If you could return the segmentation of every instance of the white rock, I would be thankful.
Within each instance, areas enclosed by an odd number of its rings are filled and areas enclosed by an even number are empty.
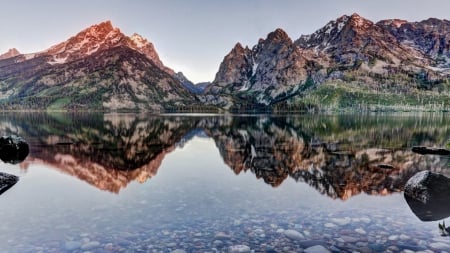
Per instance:
[[[81,247],[81,242],[73,241],[67,241],[65,244],[65,249],[68,251],[72,251]]]
[[[388,241],[389,240],[393,241],[398,239],[398,236],[396,235],[392,235],[388,237]]]
[[[227,240],[231,239],[231,236],[223,232],[219,232],[215,234],[215,239],[222,240]]]
[[[450,245],[445,243],[439,242],[433,242],[435,243],[431,243],[428,245],[432,248],[440,250],[446,250],[450,249]]]
[[[229,253],[249,253],[250,251],[250,247],[249,247],[245,245],[232,245],[234,246],[230,246],[228,250]]]
[[[403,234],[402,235],[401,234],[399,238],[401,239],[399,240],[408,240],[411,238],[408,236]]]
[[[284,233],[285,236],[292,240],[300,240],[304,239],[304,236],[299,232],[295,230],[285,230]]]
[[[173,253],[186,253],[186,251],[181,249],[177,249],[173,251],[170,252]]]
[[[91,241],[93,242],[88,242],[80,247],[82,248],[80,249],[87,251],[85,250],[89,250],[97,248],[100,246],[100,243],[96,241]]]
[[[331,221],[336,224],[340,226],[344,226],[348,224],[352,221],[352,219],[348,217],[344,217],[346,218],[332,218]]]
[[[356,230],[355,228],[355,232],[357,232],[359,234],[363,235],[367,234],[365,230],[361,228],[357,228]]]
[[[335,224],[331,223],[326,223],[324,226],[327,228],[333,228],[337,227]]]
[[[330,253],[330,251],[324,247],[320,245],[315,245],[317,246],[313,246],[308,248],[303,251],[306,253]]]
[[[364,218],[360,218],[359,220],[365,223],[370,223],[371,221],[371,219],[366,217],[362,217]]]

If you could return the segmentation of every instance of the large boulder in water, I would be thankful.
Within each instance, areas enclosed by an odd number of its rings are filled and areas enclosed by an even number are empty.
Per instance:
[[[15,135],[10,135],[12,136],[6,136],[0,137],[0,159],[4,162],[11,163],[15,164],[23,161],[27,156],[29,152],[29,148],[28,144],[24,139],[20,137]]]
[[[0,172],[0,194],[4,193],[6,191],[18,182],[19,178],[16,176]]]
[[[416,174],[407,181],[404,190],[404,196],[413,213],[422,221],[434,221],[446,218],[450,216],[450,179],[443,175],[430,172],[431,171],[421,171]]]

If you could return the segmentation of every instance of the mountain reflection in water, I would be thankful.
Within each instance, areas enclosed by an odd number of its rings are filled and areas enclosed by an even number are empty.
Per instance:
[[[444,146],[450,133],[450,121],[443,117],[367,116],[320,116],[316,115],[294,116],[165,116],[123,114],[35,114],[21,113],[0,115],[0,130],[5,134],[19,134],[30,143],[30,155],[21,166],[26,168],[29,163],[41,163],[83,180],[99,189],[117,193],[133,181],[143,182],[156,175],[159,167],[167,154],[186,143],[195,136],[213,139],[224,161],[237,175],[249,171],[274,188],[290,177],[299,182],[305,182],[321,193],[332,198],[347,199],[362,192],[372,195],[384,195],[403,190],[405,182],[418,171],[426,169],[443,173],[448,166],[448,159],[437,156],[424,156],[413,153],[409,148],[415,145]]]

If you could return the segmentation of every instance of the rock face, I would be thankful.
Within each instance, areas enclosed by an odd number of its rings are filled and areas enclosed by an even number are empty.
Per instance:
[[[0,194],[4,193],[6,191],[16,184],[18,182],[19,178],[16,176],[0,172]]]
[[[321,89],[321,85],[345,83],[350,86],[350,93],[357,91],[369,96],[379,96],[380,92],[389,94],[393,92],[412,95],[425,90],[446,90],[446,84],[450,77],[450,56],[449,49],[450,39],[449,20],[430,19],[420,22],[409,22],[401,20],[385,20],[375,23],[356,14],[349,16],[345,15],[333,20],[311,35],[303,35],[293,42],[285,32],[278,29],[268,35],[266,39],[262,39],[251,49],[238,43],[224,59],[213,83],[207,90],[203,100],[208,103],[230,108],[233,106],[242,109],[248,107],[258,108],[258,106],[275,108],[284,103],[291,105],[319,103],[315,100],[322,100],[328,94],[321,94],[305,100],[304,97]]]
[[[442,175],[430,172],[431,171],[421,171],[416,174],[407,181],[404,192],[404,196],[408,204],[417,217],[423,221],[434,221],[446,218],[450,216],[450,197],[448,193],[450,192],[450,179]]]
[[[136,34],[129,37],[125,35],[108,21],[90,27],[65,41],[39,53],[20,55],[0,60],[0,95],[4,100],[0,105],[1,109],[37,109],[104,110],[136,110],[159,111],[172,107],[195,104],[196,99],[174,76],[174,71],[163,65],[152,43]]]
[[[207,89],[207,93],[221,96],[232,95],[236,95],[237,99],[236,103],[244,103],[267,105],[271,104],[275,100],[284,98],[293,94],[306,82],[307,76],[306,60],[303,56],[301,51],[282,29],[278,29],[268,35],[266,39],[260,39],[257,45],[250,49],[238,43],[224,59],[212,85]]]
[[[406,47],[412,47],[418,50],[435,61],[436,67],[445,68],[450,68],[450,21],[432,18],[419,22],[409,22],[402,20],[382,20],[376,24],[390,31],[397,39],[403,45]]]
[[[6,136],[0,137],[0,159],[4,162],[11,163],[15,164],[21,162],[26,158],[29,153],[29,148],[28,144],[23,138],[13,135],[11,136]]]
[[[0,60],[6,59],[14,57],[21,54],[20,53],[16,48],[11,48],[13,49],[9,49],[6,53],[0,55]]]

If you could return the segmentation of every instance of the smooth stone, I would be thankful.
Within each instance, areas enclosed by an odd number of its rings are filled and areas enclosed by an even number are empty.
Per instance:
[[[326,223],[324,226],[327,228],[333,228],[337,227],[335,224],[331,223]]]
[[[276,233],[284,233],[285,230],[283,229],[278,229],[277,228]]]
[[[306,240],[304,241],[300,241],[299,244],[304,248],[308,248],[313,246],[317,246],[320,245],[326,247],[327,245],[328,244],[324,241],[318,240]]]
[[[218,240],[227,240],[231,239],[231,236],[223,232],[220,232],[216,233],[214,238]]]
[[[101,245],[100,244],[98,241],[92,241],[88,242],[82,245],[81,248],[83,250],[89,250],[97,248]]]
[[[341,235],[341,239],[348,243],[354,243],[358,241],[359,241],[359,239],[354,237],[348,236],[343,235],[342,237]]]
[[[356,230],[355,228],[355,232],[359,234],[363,235],[367,234],[365,230],[361,228],[357,228]]]
[[[171,242],[173,243],[167,243],[166,246],[170,248],[173,248],[177,246],[177,243]]]
[[[431,243],[428,245],[432,248],[440,250],[445,250],[450,249],[450,245],[445,243],[439,242],[433,242],[435,243]]]
[[[348,217],[344,217],[346,218],[332,218],[331,221],[336,224],[340,226],[344,226],[348,224],[353,220]]]
[[[360,218],[359,220],[365,223],[371,223],[371,219],[366,217],[362,217],[364,218]]]
[[[317,246],[313,246],[308,248],[303,251],[306,253],[331,253],[330,251],[321,245],[315,245]]]
[[[265,231],[261,229],[257,229],[253,231],[257,234],[263,234],[264,232]]]
[[[289,230],[285,230],[284,233],[285,236],[292,240],[300,240],[304,239],[304,236],[299,232],[295,230],[291,230],[291,229]]]
[[[181,249],[177,249],[173,251],[170,252],[173,253],[186,253],[186,251]]]
[[[364,242],[357,242],[356,245],[357,247],[361,247],[361,248],[369,246],[368,245],[368,243]]]
[[[213,242],[213,246],[215,247],[219,247],[223,246],[224,243],[220,240],[216,240]]]
[[[81,247],[81,242],[75,241],[67,241],[65,244],[65,249],[68,251],[72,251]]]
[[[404,189],[404,195],[405,199],[413,213],[422,221],[436,221],[444,219],[450,216],[450,197],[448,193],[450,190],[450,178],[443,175],[425,170],[417,173],[406,182]]]
[[[231,253],[250,253],[251,250],[249,246],[245,245],[232,245],[234,246],[230,246],[228,252]]]
[[[403,234],[402,235],[401,234],[399,238],[401,239],[399,240],[408,240],[411,238],[408,236]]]
[[[399,237],[396,235],[392,235],[388,237],[388,240],[393,241],[398,240]]]

